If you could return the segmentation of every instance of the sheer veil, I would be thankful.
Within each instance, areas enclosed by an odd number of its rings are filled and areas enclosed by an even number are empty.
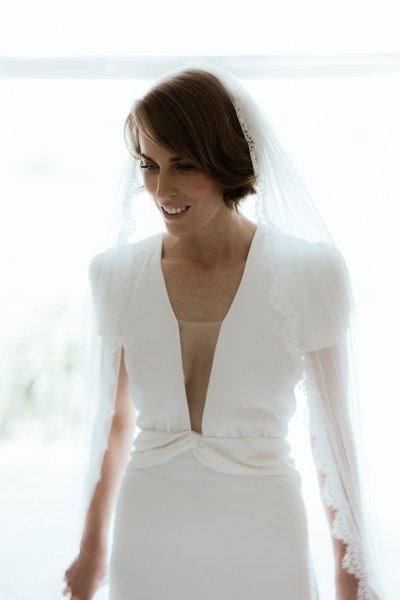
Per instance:
[[[383,597],[369,536],[364,507],[364,472],[360,455],[361,442],[358,411],[354,342],[356,318],[349,274],[342,256],[298,175],[274,134],[264,114],[241,84],[233,75],[214,65],[203,63],[192,63],[165,74],[166,80],[188,68],[206,70],[218,78],[230,95],[249,147],[257,180],[257,192],[254,203],[254,219],[265,230],[263,252],[273,283],[270,303],[283,317],[286,347],[299,374],[299,383],[308,400],[310,428],[316,465],[324,480],[323,503],[333,509],[335,516],[331,530],[334,537],[344,542],[347,548],[342,565],[345,570],[359,579],[359,600],[370,600]],[[137,203],[144,192],[136,158],[129,156],[121,178],[120,191],[120,219],[112,242],[113,252],[106,250],[93,258],[89,268],[97,323],[104,323],[103,314],[107,313],[109,326],[98,330],[93,342],[91,390],[94,406],[88,475],[83,514],[87,509],[98,479],[112,419],[121,352],[119,334],[127,303],[128,280]]]

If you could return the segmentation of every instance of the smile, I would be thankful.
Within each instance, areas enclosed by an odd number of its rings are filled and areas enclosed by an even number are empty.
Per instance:
[[[162,206],[160,207],[164,210],[163,211],[170,215],[180,214],[181,213],[185,211],[188,207],[185,206],[181,207],[166,207]]]

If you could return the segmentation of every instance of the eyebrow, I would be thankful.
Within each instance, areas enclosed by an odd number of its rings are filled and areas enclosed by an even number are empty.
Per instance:
[[[148,156],[143,153],[140,153],[140,156],[143,158],[152,162],[156,162],[155,160]],[[184,159],[181,158],[183,157],[176,156],[171,158],[170,157],[170,162],[176,162]]]

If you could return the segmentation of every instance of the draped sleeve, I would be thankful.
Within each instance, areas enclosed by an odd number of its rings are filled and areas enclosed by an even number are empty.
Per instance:
[[[325,506],[334,510],[334,517],[331,529],[332,536],[345,544],[346,549],[342,564],[343,569],[358,579],[358,600],[371,600],[382,598],[375,559],[365,516],[363,477],[364,465],[360,459],[361,433],[359,419],[356,371],[354,356],[354,305],[349,274],[341,254],[334,244],[315,242],[305,246],[301,262],[297,266],[297,281],[299,285],[301,305],[299,309],[299,344],[302,350],[304,363],[304,387],[308,399],[313,455],[317,469],[323,476],[322,500]]]
[[[342,563],[343,569],[358,578],[358,600],[382,600],[384,596],[368,528],[366,524],[363,481],[364,465],[360,459],[361,433],[359,418],[354,346],[355,311],[350,276],[341,253],[334,243],[316,241],[310,242],[272,229],[272,242],[266,245],[265,255],[272,281],[271,303],[283,318],[283,340],[286,348],[299,367],[299,384],[308,401],[309,423],[314,461],[323,481],[322,499],[325,506],[333,510],[334,518],[331,528],[331,535],[345,544],[346,551]]]
[[[118,312],[119,301],[118,296],[121,286],[119,279],[119,269],[117,261],[118,255],[116,249],[109,249],[102,253],[95,256],[90,262],[88,271],[91,288],[95,320],[95,325],[98,335],[110,341],[117,343],[120,341],[122,330],[122,325],[120,321],[121,316]]]
[[[88,272],[91,289],[93,314],[93,333],[90,354],[88,399],[91,409],[92,420],[90,439],[87,455],[88,461],[86,482],[83,503],[83,516],[87,513],[96,486],[101,477],[101,468],[105,452],[108,446],[108,440],[115,408],[115,404],[122,349],[123,326],[125,313],[129,303],[130,277],[132,266],[132,244],[111,248],[93,257],[89,265]]]
[[[344,342],[349,328],[352,299],[350,280],[344,260],[338,250],[331,244],[320,242],[310,243],[305,251],[302,265],[304,281],[302,287],[302,313],[300,337],[300,343],[303,350],[312,351]]]

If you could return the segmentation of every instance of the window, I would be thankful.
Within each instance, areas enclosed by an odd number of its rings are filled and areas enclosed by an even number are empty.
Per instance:
[[[132,3],[121,0],[112,7],[90,1],[62,6],[44,1],[23,5],[23,20],[20,3],[9,3],[0,61],[1,93],[0,268],[3,284],[0,299],[1,342],[0,413],[0,467],[2,483],[0,522],[3,542],[0,552],[3,573],[0,590],[10,600],[24,599],[29,589],[30,600],[54,600],[62,585],[61,578],[77,542],[65,518],[74,499],[69,492],[75,468],[81,464],[79,423],[85,415],[84,376],[89,325],[87,266],[111,214],[119,175],[127,154],[121,129],[132,100],[145,90],[151,78],[192,56],[218,61],[247,79],[247,86],[264,106],[273,126],[300,171],[346,256],[354,283],[360,323],[360,377],[366,446],[377,503],[372,513],[382,540],[381,559],[389,598],[399,596],[400,585],[395,564],[394,533],[399,524],[396,482],[391,474],[398,471],[392,447],[397,437],[397,345],[399,290],[396,279],[400,254],[398,157],[400,88],[397,19],[391,18],[392,2],[339,2],[329,7],[314,0],[304,3],[251,1],[244,19],[244,4],[234,2],[228,12],[224,4],[204,4],[194,17],[185,2],[142,4],[132,12]],[[321,538],[318,525],[311,532],[323,600],[332,594],[320,555],[328,551],[327,532]],[[319,512],[318,523],[325,523],[309,458],[304,457],[305,493],[316,500],[309,510]],[[302,436],[294,422],[294,444]],[[159,226],[149,215],[149,229]]]

